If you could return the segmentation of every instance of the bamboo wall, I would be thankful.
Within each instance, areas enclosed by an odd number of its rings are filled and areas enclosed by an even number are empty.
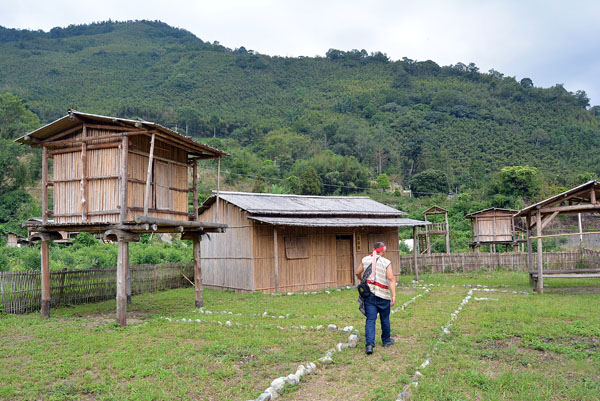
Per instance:
[[[120,216],[121,139],[117,138],[102,139],[102,136],[119,134],[123,131],[86,128],[86,137],[94,136],[100,139],[87,142],[86,146],[87,186],[87,206],[88,222],[99,223],[118,223]],[[186,151],[156,139],[155,144],[153,170],[151,177],[151,194],[148,214],[153,217],[181,220],[188,220],[188,169]],[[82,183],[83,173],[81,145],[65,144],[54,149],[53,188],[54,205],[53,210],[55,222],[60,224],[79,223],[83,221],[82,192]],[[129,136],[127,205],[130,209],[127,215],[127,221],[133,221],[137,215],[142,215],[144,203],[150,145],[150,137],[146,135]],[[81,131],[61,139],[79,139],[84,135]]]
[[[51,306],[62,304],[75,304],[101,301],[116,298],[116,267],[108,269],[66,270],[50,272]],[[10,272],[0,273],[0,310],[6,313],[22,313],[40,310],[41,288],[41,273],[37,271],[26,271],[24,272]],[[193,263],[174,263],[158,265],[136,265],[130,266],[132,273],[132,294],[137,294],[167,289],[189,286],[189,282],[183,277],[182,273],[191,279],[194,273]]]
[[[226,232],[210,234],[210,239],[203,237],[201,243],[201,263],[203,283],[205,287],[214,288],[226,288],[246,292],[254,290],[252,243],[253,239],[251,223],[247,218],[247,213],[235,206],[220,200],[220,215],[217,221],[216,216],[216,204],[199,216],[200,221],[224,223],[228,225]]]
[[[474,232],[474,242],[506,241],[511,241],[513,238],[513,231],[512,227],[513,219],[512,215],[501,214],[497,215],[489,214],[481,214],[476,217],[473,228]]]
[[[507,253],[470,253],[417,255],[417,264],[420,272],[438,273],[449,272],[467,272],[481,270],[491,270],[502,269],[520,271],[527,271],[527,253],[517,252],[509,252]],[[571,269],[583,267],[596,267],[600,265],[600,252],[586,249],[584,251],[544,252],[543,257],[544,269]],[[400,255],[400,262],[401,274],[413,274],[413,255]],[[532,255],[534,264],[536,254]]]

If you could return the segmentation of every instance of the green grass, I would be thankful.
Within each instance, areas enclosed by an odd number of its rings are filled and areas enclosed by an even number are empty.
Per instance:
[[[114,301],[54,309],[50,319],[42,320],[37,313],[26,315],[0,315],[0,400],[253,400],[277,377],[294,372],[299,364],[317,360],[338,343],[347,340],[347,334],[325,330],[292,330],[292,326],[353,325],[364,339],[364,320],[358,311],[354,289],[309,295],[278,296],[205,290],[205,308],[214,312],[230,311],[234,314],[201,314],[193,306],[193,288],[136,296],[128,309],[129,326],[121,329],[114,324]],[[412,396],[416,400],[595,400],[600,391],[600,294],[597,280],[548,280],[544,296],[522,295],[522,291],[532,292],[525,274],[509,272],[468,274],[422,275],[425,284],[433,284],[431,291],[392,316],[392,335],[397,340],[394,347],[383,349],[379,340],[373,355],[367,358],[361,346],[333,354],[333,364],[319,367],[316,373],[305,377],[299,385],[287,389],[282,399],[394,400],[426,357],[431,361]],[[472,297],[491,297],[498,301],[472,301],[464,307],[447,336],[441,336],[441,329],[467,293],[469,285],[507,286],[507,293],[474,293]],[[401,287],[398,294],[398,305],[424,291],[419,288]],[[412,277],[402,277],[401,285],[409,285]],[[267,311],[268,317],[253,316]],[[225,321],[232,321],[232,327],[225,327]],[[194,321],[182,323],[183,318]]]

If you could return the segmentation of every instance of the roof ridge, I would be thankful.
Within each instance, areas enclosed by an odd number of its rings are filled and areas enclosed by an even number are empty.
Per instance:
[[[351,198],[356,199],[372,199],[367,196],[334,196],[312,195],[286,194],[261,193],[246,192],[230,191],[219,191],[219,194],[240,195],[264,196],[283,197],[294,197],[311,198],[334,199],[347,199]],[[217,191],[212,189],[212,194],[216,195]]]

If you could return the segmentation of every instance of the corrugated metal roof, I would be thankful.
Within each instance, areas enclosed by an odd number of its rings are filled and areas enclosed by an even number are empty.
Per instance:
[[[367,197],[358,197],[289,195],[234,192],[220,192],[220,198],[252,214],[261,215],[320,216],[383,216],[396,217],[408,214],[396,209],[375,201]],[[201,210],[205,210],[216,201],[216,195],[214,194],[202,204]]]
[[[593,189],[600,191],[600,182],[593,180],[585,183],[581,185],[559,194],[534,204],[524,208],[519,211],[514,217],[524,216],[534,209],[538,209],[554,204],[558,202],[562,202],[562,200],[580,192],[584,192]],[[588,200],[590,199],[590,195],[583,193],[581,198]]]
[[[387,227],[418,226],[424,226],[432,223],[416,220],[404,218],[390,218],[386,217],[378,218],[359,218],[337,217],[326,218],[322,217],[273,217],[251,216],[248,218],[258,221],[274,225],[287,226],[320,227]]]
[[[517,210],[508,209],[500,208],[489,208],[487,209],[486,209],[470,213],[470,214],[465,215],[465,218],[470,218],[476,215],[477,215],[493,211],[504,212],[507,214],[513,215],[519,211]]]
[[[82,123],[75,118],[75,116],[86,121],[113,124],[122,124],[131,125],[133,129],[139,128],[154,129],[185,143],[186,145],[200,154],[212,155],[216,157],[226,155],[226,153],[208,145],[199,143],[188,137],[184,136],[157,123],[140,120],[135,120],[106,116],[94,114],[84,113],[74,110],[68,110],[66,116],[60,118],[55,121],[44,126],[15,140],[17,142],[27,144],[32,146],[38,144],[38,141],[43,141],[59,133],[68,130]]]

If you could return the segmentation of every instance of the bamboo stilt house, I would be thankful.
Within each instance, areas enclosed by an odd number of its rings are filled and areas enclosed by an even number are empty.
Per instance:
[[[388,248],[386,257],[390,259],[396,274],[400,274],[398,243],[398,228],[402,226],[417,227],[428,223],[403,217],[405,213],[372,200],[367,197],[334,197],[221,192],[219,198],[215,194],[205,201],[200,209],[200,220],[208,222],[218,220],[228,225],[227,232],[202,243],[202,257],[204,284],[209,287],[232,289],[243,292],[258,291],[268,292],[310,290],[354,284],[354,268],[364,256],[371,253],[375,241],[386,241]]]
[[[481,245],[489,245],[492,252],[496,251],[496,245],[512,246],[516,252],[520,243],[524,243],[525,239],[520,237],[522,232],[516,221],[514,215],[519,211],[515,210],[498,208],[489,208],[468,214],[464,217],[471,220],[472,239],[468,244],[479,252]]]
[[[127,302],[131,300],[128,243],[139,240],[139,233],[158,232],[180,232],[185,238],[194,239],[195,257],[197,261],[201,236],[207,232],[222,232],[226,226],[218,223],[202,223],[198,221],[197,164],[199,160],[221,158],[224,153],[155,123],[84,113],[69,109],[67,115],[16,140],[21,143],[42,148],[42,222],[26,221],[32,240],[41,240],[42,276],[42,316],[49,316],[48,241],[60,239],[59,231],[103,233],[104,237],[119,242],[117,289],[118,320],[121,325],[125,325],[125,291]],[[196,304],[202,304],[200,266],[196,262]],[[53,189],[53,208],[48,205],[48,189]],[[193,205],[189,205],[188,196],[191,192]],[[49,160],[53,160],[53,167],[49,167]]]

